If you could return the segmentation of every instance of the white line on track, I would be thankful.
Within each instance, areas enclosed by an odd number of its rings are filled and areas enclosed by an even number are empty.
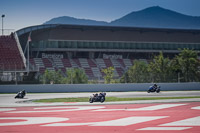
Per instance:
[[[128,109],[99,109],[97,110],[91,110],[94,111],[126,111]]]
[[[64,106],[60,106],[58,107],[46,107],[34,108],[35,110],[44,109],[54,109],[67,108],[72,108],[75,109],[73,108],[77,109],[81,110],[79,109],[83,110],[96,109],[106,108],[103,106],[70,106],[68,107]]]
[[[140,130],[183,130],[193,128],[191,127],[146,127],[148,128],[137,129]]]
[[[185,105],[187,104],[160,104],[162,105],[157,105],[144,107],[140,108],[128,109],[104,109],[92,110],[95,111],[153,111],[163,109],[174,107]]]
[[[48,107],[34,108],[36,110],[30,111],[19,111],[5,112],[8,113],[40,113],[44,112],[42,113],[47,112],[58,112],[73,111],[77,111],[88,110],[97,109],[106,108],[103,106],[73,106],[67,107],[63,106],[61,107]],[[56,110],[45,110],[46,109],[58,109]],[[44,110],[42,110],[43,108]]]
[[[12,120],[10,121],[15,120],[23,120],[25,121],[14,122],[4,123],[0,123],[0,126],[10,126],[23,125],[38,124],[50,123],[55,122],[59,122],[69,120],[68,118],[51,117],[7,117],[5,118],[0,118],[0,120]]]
[[[165,118],[169,116],[139,116],[137,117],[130,117],[124,118],[113,120],[108,121],[96,122],[80,123],[57,123],[45,125],[43,126],[81,126],[85,125],[90,126],[126,126],[134,124],[142,123],[143,122],[147,122],[149,121]]]
[[[193,107],[190,109],[193,109],[200,110],[200,106],[196,106],[198,107]]]
[[[162,104],[160,105],[151,106],[140,108],[132,109],[128,109],[128,111],[151,111],[163,109],[174,107],[185,105],[187,104]]]
[[[160,126],[200,126],[200,116],[192,118],[182,120],[169,123],[163,124]]]
[[[3,111],[8,111],[17,110],[14,108],[0,108],[0,112]]]

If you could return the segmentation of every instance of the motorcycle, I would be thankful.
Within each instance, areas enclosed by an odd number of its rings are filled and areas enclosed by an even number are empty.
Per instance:
[[[159,93],[160,91],[161,86],[160,88],[160,86],[154,87],[155,86],[150,86],[148,90],[147,91],[148,93],[152,92],[156,92]]]
[[[16,96],[15,95],[15,99],[18,98],[24,98],[26,94],[26,92],[27,91],[23,90],[19,92],[18,92]]]
[[[90,97],[89,102],[91,103],[95,102],[99,102],[103,103],[105,100],[106,93],[102,93],[96,94],[98,93],[94,94],[92,94],[94,95]]]

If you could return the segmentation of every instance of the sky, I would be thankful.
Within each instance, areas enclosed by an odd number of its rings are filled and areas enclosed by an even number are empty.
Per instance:
[[[45,22],[53,18],[63,16],[72,16],[70,17],[89,19],[109,22],[119,18],[125,15],[134,11],[138,11],[152,6],[158,6],[178,12],[184,14],[194,16],[200,16],[200,0],[0,0],[0,15],[5,14],[5,16],[3,19],[4,25],[4,29],[9,29],[18,30],[30,26],[43,24]],[[0,30],[2,27],[2,21],[0,21]]]

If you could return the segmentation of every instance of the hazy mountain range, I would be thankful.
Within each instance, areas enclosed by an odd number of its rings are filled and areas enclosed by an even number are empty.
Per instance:
[[[200,29],[200,17],[198,16],[190,16],[186,15],[157,6],[153,6],[155,7],[150,7],[143,10],[132,12],[120,18],[110,22],[99,21],[86,19],[80,19],[67,16],[60,17],[54,18],[44,23],[45,24],[68,24],[85,25],[89,25],[108,26],[118,26],[133,27],[137,27],[166,28],[185,29]]]

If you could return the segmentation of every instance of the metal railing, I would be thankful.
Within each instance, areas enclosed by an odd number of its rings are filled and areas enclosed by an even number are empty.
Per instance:
[[[0,29],[0,35],[9,35],[13,32],[15,32],[15,30],[13,29],[3,29],[3,33],[2,34],[2,29]]]

